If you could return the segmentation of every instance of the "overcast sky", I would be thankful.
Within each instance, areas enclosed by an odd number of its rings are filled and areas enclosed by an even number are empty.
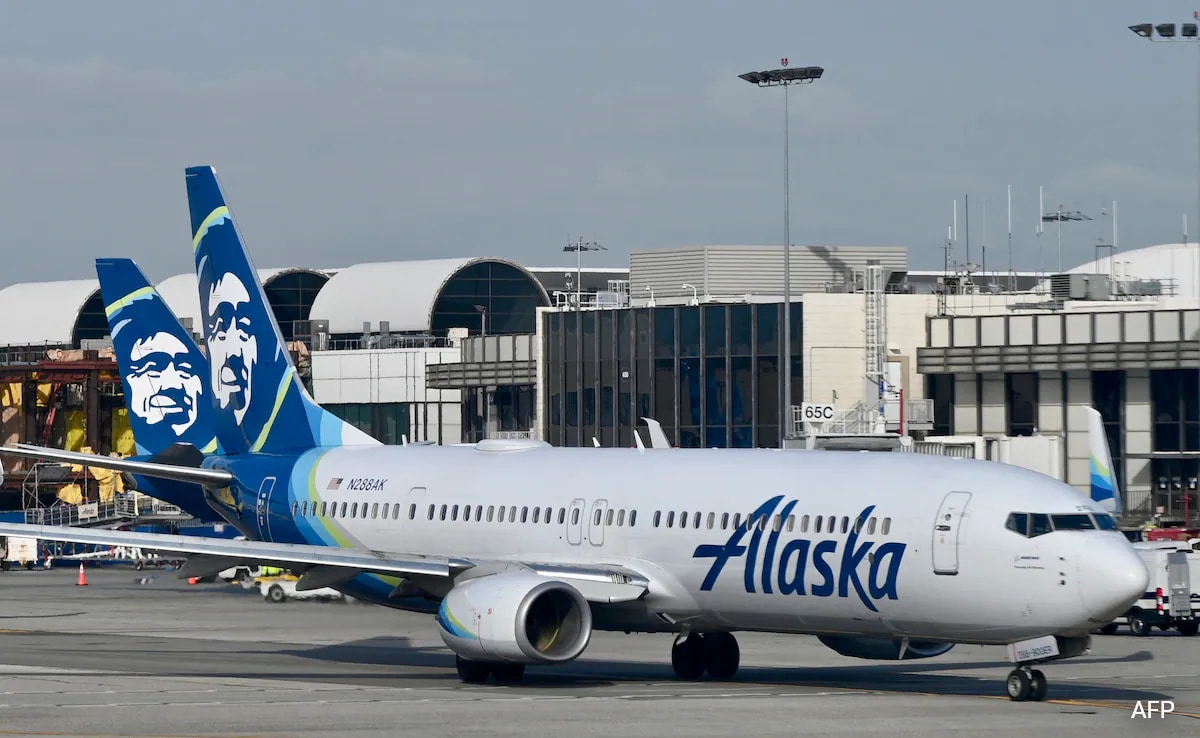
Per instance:
[[[1082,210],[1096,221],[1064,225],[1064,267],[1086,261],[1112,224],[1100,209],[1117,200],[1121,249],[1179,240],[1185,211],[1197,232],[1198,50],[1187,45],[1151,44],[1127,30],[1136,22],[1191,21],[1193,5],[1175,1],[1067,0],[834,2],[681,0],[380,2],[108,1],[0,4],[0,283],[92,277],[95,256],[130,256],[155,280],[192,269],[183,169],[191,164],[215,165],[258,266],[338,266],[367,261],[495,254],[537,266],[575,263],[561,246],[579,235],[611,249],[584,264],[626,266],[628,251],[701,243],[774,244],[783,238],[783,94],[738,80],[739,73],[789,64],[824,66],[824,79],[791,89],[792,241],[798,244],[907,246],[912,268],[940,268],[953,199],[960,202],[957,260],[966,260],[964,195],[970,195],[971,257],[979,262],[986,204],[988,268],[1008,268],[1006,186],[1012,184],[1014,267],[1037,268],[1038,185],[1045,185],[1046,209]],[[1046,268],[1056,266],[1053,225],[1042,238]]]

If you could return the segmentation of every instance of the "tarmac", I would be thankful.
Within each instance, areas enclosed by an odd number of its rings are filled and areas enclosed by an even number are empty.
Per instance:
[[[676,681],[669,665],[670,636],[596,633],[582,659],[561,667],[530,667],[518,685],[463,685],[430,617],[360,603],[268,602],[256,592],[223,583],[190,585],[170,572],[95,567],[88,570],[88,587],[75,586],[77,569],[0,572],[0,736],[550,736],[781,736],[786,735],[931,736],[969,733],[975,736],[1200,736],[1200,638],[1162,632],[1146,637],[1095,635],[1089,656],[1043,665],[1050,687],[1046,703],[1012,703],[1004,693],[1004,679],[1011,668],[1001,647],[960,646],[934,659],[900,662],[861,661],[838,656],[811,637],[739,634],[743,665],[733,682]],[[1174,700],[1175,712],[1164,718],[1131,718],[1137,701]]]

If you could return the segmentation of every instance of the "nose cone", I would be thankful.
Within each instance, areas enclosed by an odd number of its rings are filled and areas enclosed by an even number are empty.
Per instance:
[[[1090,620],[1105,624],[1124,614],[1132,604],[1144,594],[1149,582],[1149,572],[1134,548],[1125,538],[1112,535],[1097,538],[1094,542],[1089,542],[1086,553],[1079,563],[1080,593]]]

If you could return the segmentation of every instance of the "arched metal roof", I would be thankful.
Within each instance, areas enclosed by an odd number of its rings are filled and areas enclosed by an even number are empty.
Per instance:
[[[191,319],[192,330],[197,333],[203,333],[198,288],[198,280],[194,271],[166,278],[156,285],[156,289],[165,302],[180,320]],[[257,270],[259,278],[265,288],[270,286],[271,280],[282,275],[300,272],[328,276],[331,272],[302,268],[271,268]]]
[[[77,321],[84,306],[99,290],[98,280],[93,279],[34,283],[15,284],[0,290],[0,346],[26,346],[50,344],[72,344]]]
[[[341,270],[328,281],[317,296],[310,313],[312,320],[328,320],[330,334],[360,333],[368,321],[375,330],[381,321],[387,321],[391,332],[426,332],[431,330],[432,313],[436,301],[445,286],[457,273],[470,266],[482,263],[503,264],[514,268],[526,276],[539,291],[544,304],[549,304],[549,298],[539,280],[523,266],[505,258],[477,257],[356,264]]]
[[[1126,251],[1117,251],[1115,257],[1106,256],[1071,269],[1068,273],[1112,274],[1118,280],[1144,279],[1155,280],[1172,280],[1175,296],[1194,299],[1200,296],[1200,243],[1168,243]],[[1164,294],[1169,289],[1164,284]]]

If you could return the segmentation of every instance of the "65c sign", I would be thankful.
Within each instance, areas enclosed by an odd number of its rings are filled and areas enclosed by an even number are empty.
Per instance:
[[[817,423],[828,422],[833,420],[835,413],[835,407],[830,404],[806,403],[801,404],[801,420],[805,422]]]

